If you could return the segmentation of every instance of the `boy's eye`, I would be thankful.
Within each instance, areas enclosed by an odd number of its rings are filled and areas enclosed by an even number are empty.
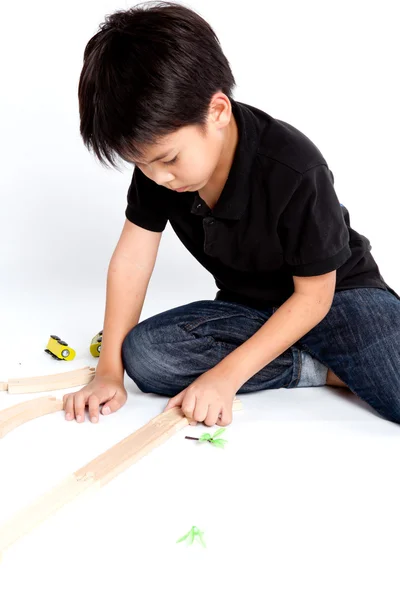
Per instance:
[[[177,160],[177,156],[175,157],[171,160],[166,162],[163,163],[165,164],[174,164]]]

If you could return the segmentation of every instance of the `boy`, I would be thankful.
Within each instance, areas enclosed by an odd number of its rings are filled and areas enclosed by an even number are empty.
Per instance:
[[[371,254],[369,240],[351,228],[349,213],[335,196],[333,175],[318,148],[302,132],[254,107],[233,100],[234,77],[212,28],[192,10],[172,3],[159,3],[113,13],[86,46],[79,86],[81,133],[85,144],[105,165],[117,156],[136,165],[129,190],[125,226],[109,264],[102,350],[94,380],[79,392],[64,396],[65,418],[83,421],[86,403],[91,420],[96,423],[101,403],[103,415],[119,409],[128,398],[123,383],[124,369],[142,391],[170,396],[166,409],[180,405],[186,417],[208,425],[228,425],[232,419],[232,402],[235,394],[267,389],[330,385],[346,386],[385,418],[400,423],[400,296],[385,283]],[[163,231],[168,221],[186,248],[213,275],[219,290],[214,300],[203,300],[169,310],[138,323]]]

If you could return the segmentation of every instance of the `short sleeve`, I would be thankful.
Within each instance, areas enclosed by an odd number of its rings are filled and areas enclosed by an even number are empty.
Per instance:
[[[333,175],[326,165],[321,164],[303,173],[293,193],[281,215],[278,224],[278,233],[281,243],[285,262],[289,267],[290,273],[295,276],[312,276],[321,275],[337,269],[350,258],[349,233],[340,204],[333,186]]]
[[[164,230],[168,221],[168,203],[167,190],[146,177],[138,167],[135,167],[133,174],[132,179],[127,195],[127,205],[125,215],[128,220],[145,229],[152,231],[160,232]]]

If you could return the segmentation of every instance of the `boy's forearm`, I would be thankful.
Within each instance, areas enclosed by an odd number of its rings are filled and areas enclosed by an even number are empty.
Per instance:
[[[317,325],[329,312],[330,306],[319,303],[317,298],[310,297],[295,293],[287,300],[278,309],[258,331],[221,361],[212,369],[220,376],[231,381],[236,391],[249,379],[286,350]]]
[[[145,298],[150,277],[150,273],[147,274],[136,268],[128,261],[111,259],[108,271],[107,282],[106,302],[101,351],[96,373],[98,375],[108,375],[123,380],[124,372],[121,351],[123,341],[127,334],[139,321]]]

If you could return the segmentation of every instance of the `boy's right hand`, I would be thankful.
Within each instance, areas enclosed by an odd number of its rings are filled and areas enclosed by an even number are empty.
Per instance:
[[[95,375],[92,381],[77,392],[73,393],[69,393],[63,396],[63,406],[66,420],[73,420],[75,417],[77,422],[83,422],[85,414],[85,406],[87,403],[89,410],[89,418],[94,423],[98,422],[100,404],[106,403],[102,410],[102,414],[109,414],[116,411],[124,405],[127,399],[127,393],[121,380],[108,376]]]

